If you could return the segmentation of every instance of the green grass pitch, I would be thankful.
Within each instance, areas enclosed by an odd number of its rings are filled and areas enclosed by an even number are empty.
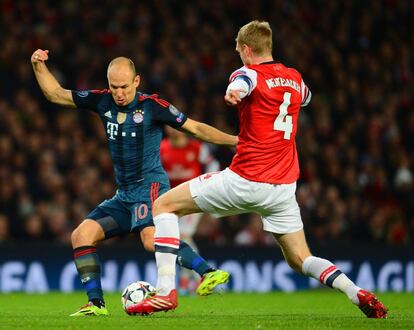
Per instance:
[[[179,297],[179,307],[174,312],[160,313],[145,317],[126,315],[121,308],[120,294],[106,294],[106,302],[111,315],[107,317],[87,317],[75,318],[67,316],[87,301],[83,293],[64,294],[60,293],[50,293],[42,295],[16,294],[0,294],[0,329],[139,329],[218,329],[339,329],[407,329],[414,328],[414,294],[402,293],[387,293],[378,295],[390,310],[388,319],[368,319],[340,293],[326,290],[290,293],[244,294],[227,293],[217,294],[206,297]]]

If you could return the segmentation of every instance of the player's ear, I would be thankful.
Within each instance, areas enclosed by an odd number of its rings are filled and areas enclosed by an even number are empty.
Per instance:
[[[252,54],[253,52],[251,47],[247,45],[243,45],[243,46],[245,50],[245,54],[248,56],[252,56]]]
[[[139,88],[138,87],[140,83],[140,75],[137,75],[134,79],[134,84],[135,88]]]

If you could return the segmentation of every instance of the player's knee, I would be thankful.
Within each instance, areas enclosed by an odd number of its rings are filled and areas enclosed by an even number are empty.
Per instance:
[[[154,202],[152,207],[152,211],[154,216],[158,215],[162,213],[171,212],[171,211],[168,207],[167,203],[165,202],[164,198],[157,198]]]
[[[79,226],[74,230],[72,231],[71,236],[71,242],[73,247],[78,247],[80,243],[82,235],[82,231],[80,227]]]
[[[81,224],[72,232],[71,237],[72,246],[75,248],[81,246],[90,245],[94,245],[100,240],[97,238],[97,234],[90,230],[92,229],[87,227],[86,227]]]

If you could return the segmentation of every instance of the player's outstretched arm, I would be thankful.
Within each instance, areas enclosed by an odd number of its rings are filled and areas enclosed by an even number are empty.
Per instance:
[[[232,146],[236,146],[238,142],[238,137],[236,136],[225,133],[209,125],[187,118],[187,119],[181,128],[182,130],[199,139],[214,144]]]
[[[51,73],[48,69],[45,63],[48,59],[49,50],[38,49],[31,55],[31,61],[34,72],[39,85],[46,98],[51,102],[57,104],[64,106],[75,108],[76,106],[73,100],[71,91],[63,88],[56,79]]]

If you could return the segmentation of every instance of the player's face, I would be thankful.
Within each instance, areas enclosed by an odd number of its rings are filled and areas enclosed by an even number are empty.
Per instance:
[[[119,106],[126,106],[134,100],[136,94],[136,90],[140,82],[140,76],[138,75],[134,77],[132,72],[127,65],[114,65],[108,72],[108,81],[112,96],[115,102]]]

